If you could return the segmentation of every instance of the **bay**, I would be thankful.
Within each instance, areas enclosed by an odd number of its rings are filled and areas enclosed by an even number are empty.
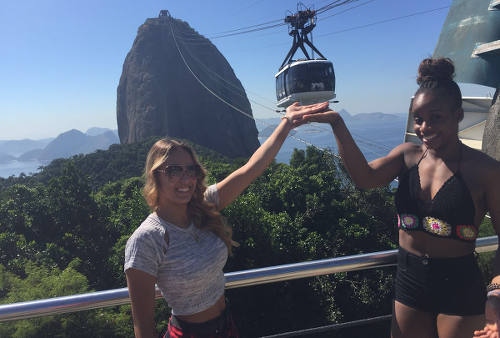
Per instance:
[[[38,172],[39,167],[46,164],[42,162],[37,160],[27,161],[20,161],[14,160],[6,163],[0,164],[0,177],[5,178],[13,175],[17,176],[22,173],[27,175]]]
[[[389,120],[348,120],[346,123],[360,149],[368,161],[384,156],[392,149],[399,144],[403,142],[406,122],[406,118],[402,117]],[[329,151],[334,154],[338,153],[336,143],[331,129],[328,125],[312,123],[307,125],[302,126],[292,131],[285,141],[282,147],[276,157],[276,161],[288,164],[292,154],[295,148],[304,150],[307,146],[312,145],[325,150]],[[24,161],[13,160],[0,164],[0,177],[5,178],[13,175],[17,176],[22,173],[27,175],[37,172],[39,167],[48,164],[38,160]],[[263,143],[274,127],[281,120],[277,119],[269,119],[266,124],[271,129],[270,132],[266,133],[266,137],[259,137],[259,141]]]
[[[353,122],[347,124],[356,143],[368,161],[387,155],[396,146],[404,142],[405,120],[397,120],[383,123],[362,124]],[[275,159],[281,163],[288,163],[295,148],[304,150],[308,146],[312,145],[318,148],[326,150],[334,154],[338,153],[336,142],[334,136],[330,127],[318,124],[311,124],[297,128],[293,134],[287,138]],[[260,143],[264,142],[267,137],[259,137]]]

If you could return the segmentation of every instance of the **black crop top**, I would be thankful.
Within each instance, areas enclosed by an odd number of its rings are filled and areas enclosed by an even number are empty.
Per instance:
[[[432,200],[421,200],[420,196],[421,190],[421,186],[418,168],[419,163],[425,155],[425,153],[417,164],[407,170],[399,176],[399,185],[395,197],[395,203],[398,214],[398,227],[405,231],[423,231],[427,233],[438,237],[455,239],[470,242],[475,240],[478,234],[478,230],[474,223],[475,210],[474,203],[469,190],[458,169],[441,187]]]

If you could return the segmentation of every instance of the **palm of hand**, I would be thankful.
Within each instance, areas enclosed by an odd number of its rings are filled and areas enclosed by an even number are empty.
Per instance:
[[[309,116],[315,116],[319,114],[317,113],[325,112],[326,109],[328,109],[328,102],[326,102],[310,105],[302,106],[297,102],[287,107],[286,112],[286,116],[293,122],[293,126],[296,127],[305,123],[311,122],[302,117]]]

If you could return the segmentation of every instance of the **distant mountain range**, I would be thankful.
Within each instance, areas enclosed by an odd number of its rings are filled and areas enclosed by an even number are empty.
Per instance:
[[[108,149],[111,144],[119,143],[117,131],[105,128],[99,128],[95,127],[90,129],[85,133],[75,129],[70,130],[59,135],[55,138],[50,138],[39,140],[32,140],[28,139],[20,140],[8,140],[0,141],[0,165],[14,161],[38,161],[47,163],[57,158],[66,158],[78,154],[87,154],[100,149]]]
[[[365,113],[353,115],[349,114],[350,113],[343,109],[339,111],[357,144],[365,156],[369,161],[385,155],[394,147],[403,142],[404,138],[404,133],[407,120],[407,114],[389,114],[377,112],[373,113]],[[290,137],[286,139],[276,158],[277,162],[288,163],[295,148],[304,150],[306,146],[312,144],[322,149],[326,149],[334,153],[337,152],[337,146],[331,128],[325,124],[312,123],[304,125],[293,130]],[[257,120],[257,126],[261,143],[269,136],[280,122],[280,118],[265,119]]]
[[[48,164],[53,159],[70,157],[77,154],[85,154],[93,152],[99,149],[108,149],[111,144],[120,143],[116,130],[93,127],[84,133],[74,129],[61,134],[54,138],[49,138],[38,140],[8,140],[0,141],[0,177],[7,177],[11,175],[17,175],[22,172],[27,173],[36,172],[40,166]],[[352,115],[344,109],[339,111],[356,141],[368,160],[384,155],[392,148],[403,141],[407,115],[403,114],[367,113]],[[312,123],[300,127],[292,131],[275,159],[279,162],[288,163],[294,148],[305,149],[306,145],[313,144],[323,149],[329,149],[336,153],[336,144],[331,129],[328,125]],[[259,134],[259,141],[263,142],[273,131],[280,122],[280,117],[267,119],[257,119],[256,124]]]
[[[351,115],[346,109],[341,109],[339,112],[346,124],[350,128],[354,127],[355,129],[369,127],[381,124],[388,123],[389,125],[394,123],[398,125],[402,122],[406,122],[407,114],[390,114],[378,112],[368,113],[362,113]],[[270,118],[268,119],[261,119],[257,120],[257,128],[259,132],[259,137],[269,137],[281,120],[278,118]],[[298,129],[291,132],[292,135],[299,131],[302,133],[312,133],[316,131],[324,131],[325,128],[329,130],[328,125],[321,126],[321,124],[304,125]]]
[[[17,140],[0,140],[0,156],[10,155],[10,156],[15,158],[28,151],[35,149],[41,149],[51,142],[55,138],[44,138],[46,139],[34,140],[29,139]]]

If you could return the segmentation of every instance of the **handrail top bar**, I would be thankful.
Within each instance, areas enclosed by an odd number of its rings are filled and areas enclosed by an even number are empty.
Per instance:
[[[42,299],[48,305],[51,303],[55,303],[59,305],[63,304],[67,301],[76,302],[80,300],[87,302],[93,299],[99,300],[108,299],[112,299],[118,296],[124,296],[128,297],[128,287],[123,288],[107,290],[97,291],[74,295],[55,297],[47,299]],[[28,301],[13,303],[8,305],[13,307],[29,305],[42,300],[32,300],[34,301]],[[2,310],[6,305],[0,305],[0,317],[1,319]]]
[[[239,275],[253,274],[252,273],[268,271],[268,272],[279,271],[286,269],[314,267],[326,264],[341,264],[347,262],[358,260],[369,259],[374,259],[387,258],[396,253],[397,253],[397,249],[393,249],[389,250],[370,253],[360,254],[330,258],[324,259],[285,264],[274,266],[244,270],[240,271],[230,272],[224,274],[226,278]]]
[[[322,275],[340,272],[354,271],[395,265],[397,249],[383,251],[311,261],[226,273],[226,288],[234,288]],[[0,305],[0,322],[58,314],[126,304],[130,303],[128,288],[120,288],[75,295]],[[476,239],[476,252],[486,252],[495,250],[498,246],[498,236],[490,236]],[[155,297],[160,298],[161,294],[157,288]]]

